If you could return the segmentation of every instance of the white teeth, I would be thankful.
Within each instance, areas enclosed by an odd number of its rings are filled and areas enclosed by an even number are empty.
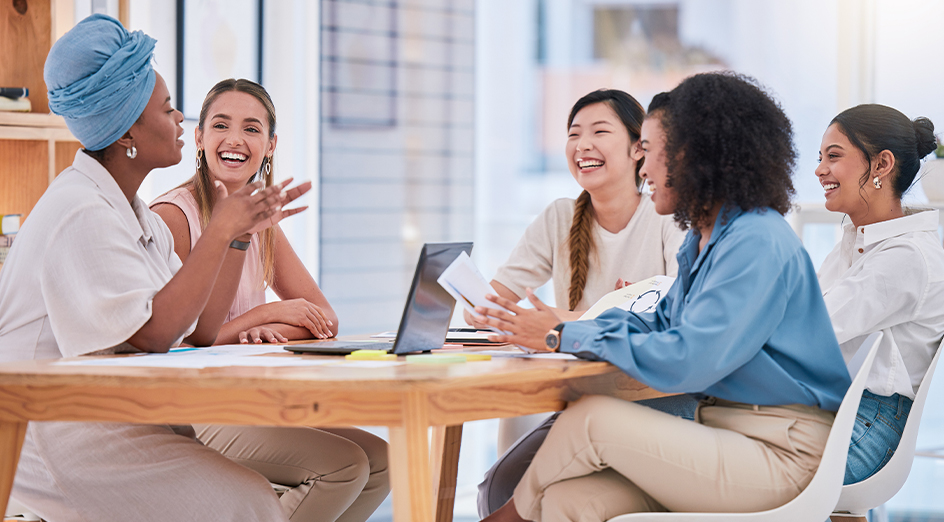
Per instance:
[[[230,160],[245,161],[247,158],[247,156],[239,153],[231,152],[224,152],[220,154],[222,159],[226,160]]]
[[[600,167],[605,163],[601,160],[592,159],[594,160],[578,160],[577,163],[579,168]]]
[[[839,183],[829,183],[827,184],[823,184],[823,188],[825,192],[826,191],[834,189],[839,187]]]

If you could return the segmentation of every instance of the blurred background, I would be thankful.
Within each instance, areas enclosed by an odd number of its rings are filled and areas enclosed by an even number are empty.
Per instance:
[[[130,3],[130,26],[158,38],[156,66],[190,117],[213,81],[235,75],[252,77],[269,89],[278,111],[277,178],[313,179],[316,188],[306,197],[312,209],[282,224],[289,238],[339,314],[342,335],[396,329],[421,244],[432,241],[475,240],[473,259],[487,278],[495,273],[532,219],[556,197],[576,197],[579,190],[566,168],[563,152],[569,108],[582,94],[603,87],[627,90],[646,106],[653,95],[700,71],[730,69],[756,77],[780,102],[793,123],[799,158],[795,179],[798,206],[791,218],[817,266],[838,239],[838,226],[822,215],[822,190],[814,175],[821,136],[832,117],[845,108],[869,101],[894,106],[912,118],[925,115],[944,129],[944,30],[944,1],[920,0],[241,0],[235,4],[218,0],[136,0]],[[944,460],[918,457],[906,488],[887,506],[892,521],[944,520]],[[455,519],[475,521],[474,488],[495,457],[496,420],[465,426]],[[140,191],[146,201],[186,180],[193,172],[193,120],[188,119],[183,163],[151,174]],[[932,391],[918,447],[944,446],[944,387]],[[116,15],[118,0],[76,0],[76,19],[97,11]],[[918,184],[908,195],[908,205],[938,207]],[[389,505],[370,520],[389,520]],[[539,294],[552,301],[552,292],[545,288]]]

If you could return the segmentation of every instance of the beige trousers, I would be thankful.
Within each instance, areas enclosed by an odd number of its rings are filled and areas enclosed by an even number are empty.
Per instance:
[[[643,406],[609,397],[589,396],[569,405],[557,420],[514,493],[517,512],[524,519],[542,522],[600,522],[625,513],[661,511],[698,512],[746,512],[772,509],[793,499],[810,481],[819,463],[835,414],[806,406],[762,407],[712,400],[699,406],[695,423]]]
[[[287,519],[271,486],[260,474],[239,465],[193,439],[179,435],[172,426],[107,423],[54,422],[29,422],[13,489],[13,496],[31,511],[46,520],[57,522],[151,522],[184,521],[241,522],[247,521],[283,522]]]
[[[194,425],[199,439],[208,447],[218,451],[234,462],[258,472],[271,482],[290,487],[279,499],[285,513],[292,522],[363,522],[374,512],[389,492],[386,442],[370,433],[354,428],[313,428]]]

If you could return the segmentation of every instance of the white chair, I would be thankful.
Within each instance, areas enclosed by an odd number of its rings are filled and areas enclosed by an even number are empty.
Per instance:
[[[882,505],[894,496],[904,484],[911,470],[921,418],[938,359],[944,346],[944,340],[933,357],[927,372],[920,385],[909,415],[897,450],[883,468],[870,477],[858,483],[843,486],[839,500],[834,510],[834,515],[846,517],[860,517],[864,522],[866,513],[871,509]]]
[[[639,513],[623,515],[612,518],[607,522],[723,522],[732,521],[773,522],[820,521],[827,519],[839,498],[845,471],[845,463],[855,418],[864,388],[866,378],[872,365],[882,333],[877,332],[868,336],[862,347],[868,347],[867,355],[843,400],[829,434],[820,465],[809,485],[795,498],[783,506],[762,512],[742,513]]]

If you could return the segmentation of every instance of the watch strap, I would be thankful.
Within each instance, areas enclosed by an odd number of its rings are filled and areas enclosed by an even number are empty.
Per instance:
[[[232,248],[243,251],[246,251],[250,246],[252,242],[246,242],[235,239],[230,243],[229,247]]]

